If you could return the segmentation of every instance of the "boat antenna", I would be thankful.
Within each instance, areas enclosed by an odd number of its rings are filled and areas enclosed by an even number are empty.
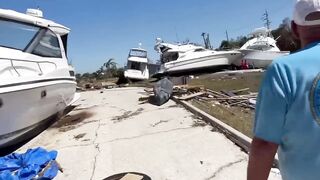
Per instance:
[[[142,49],[142,43],[139,43],[139,49]]]
[[[176,26],[174,26],[175,33],[176,37],[176,40],[179,45],[180,42],[179,38],[176,28]]]
[[[226,34],[227,42],[229,42],[229,35],[227,30],[226,29]]]
[[[266,9],[264,15],[263,13],[263,18],[262,19],[265,23],[264,24],[267,29],[270,30],[270,28],[271,22],[269,18],[269,14],[267,10]]]

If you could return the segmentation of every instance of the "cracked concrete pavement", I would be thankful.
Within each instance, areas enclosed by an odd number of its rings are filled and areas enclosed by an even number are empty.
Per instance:
[[[56,179],[102,179],[118,173],[127,172],[138,172],[146,174],[155,180],[209,180],[214,179],[223,180],[246,179],[246,170],[249,156],[243,152],[233,143],[220,133],[211,131],[212,127],[204,125],[196,125],[200,122],[194,115],[172,101],[160,107],[149,104],[139,104],[138,98],[144,93],[142,88],[126,88],[122,89],[115,89],[100,91],[83,92],[76,108],[66,117],[58,122],[60,126],[53,126],[25,145],[18,151],[23,152],[30,148],[43,147],[49,150],[58,150],[58,160],[65,172],[59,173]],[[276,169],[270,175],[270,180],[277,180],[282,178]]]

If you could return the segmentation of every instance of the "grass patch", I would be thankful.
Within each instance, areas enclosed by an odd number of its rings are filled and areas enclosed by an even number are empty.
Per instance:
[[[253,136],[252,132],[253,126],[253,120],[254,112],[251,110],[238,107],[225,107],[222,105],[213,105],[207,102],[201,102],[196,100],[192,100],[191,103],[198,108],[211,115],[232,127],[241,132],[247,136],[252,138]]]
[[[260,84],[261,81],[263,77],[263,73],[247,73],[245,74],[241,74],[213,75],[208,75],[200,77],[197,79],[192,79],[189,84],[192,85],[203,85],[206,87],[205,88],[217,91],[229,91],[242,89],[247,88],[249,88],[251,92],[258,92]]]
[[[194,79],[190,81],[189,85],[203,85],[206,89],[210,89],[216,91],[226,91],[226,92],[240,89],[249,88],[249,92],[258,92],[261,81],[265,73],[253,72],[254,73],[234,74],[231,73],[227,74],[216,74],[204,75]],[[220,104],[214,105],[210,102],[207,102],[195,100],[191,100],[191,103],[198,108],[222,121],[232,127],[241,132],[247,136],[252,138],[253,136],[252,130],[253,128],[254,110],[244,108],[240,107],[228,107]]]

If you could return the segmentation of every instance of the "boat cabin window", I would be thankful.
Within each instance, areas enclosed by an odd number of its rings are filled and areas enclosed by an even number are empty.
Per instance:
[[[60,58],[62,57],[58,38],[57,37],[51,30],[47,30],[44,35],[40,38],[40,40],[38,44],[32,52],[32,54],[38,55],[43,57]]]
[[[147,58],[147,52],[142,50],[131,50],[129,54],[130,57],[136,57]]]
[[[176,61],[179,57],[179,53],[177,52],[168,52],[166,53],[165,53],[161,55],[161,59],[162,63],[168,63],[166,62]]]
[[[0,46],[24,51],[26,48],[31,42],[38,33],[40,30],[40,28],[35,26],[29,25],[22,23],[10,21],[8,20],[0,19]]]
[[[61,36],[61,38],[64,48],[66,54],[67,56],[67,46],[68,34]]]
[[[205,51],[205,49],[199,48],[197,49],[195,49],[194,52],[201,52]]]
[[[128,63],[128,67],[126,68],[130,69],[135,70],[140,70],[142,65],[141,64],[140,62],[129,61]]]

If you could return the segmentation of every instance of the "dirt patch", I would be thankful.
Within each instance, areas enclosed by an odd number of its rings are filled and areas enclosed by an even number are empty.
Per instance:
[[[141,114],[144,109],[142,108],[137,109],[136,111],[132,112],[133,111],[128,111],[124,112],[124,114],[120,116],[115,116],[117,117],[112,118],[112,121],[114,121],[114,123],[118,123],[125,120],[138,115]]]
[[[75,136],[74,135],[74,139],[78,140],[82,138],[86,135],[86,133],[82,133],[80,134],[79,134]]]
[[[64,117],[55,123],[52,127],[52,128],[56,128],[59,129],[60,132],[64,132],[69,131],[78,127],[84,124],[90,123],[93,121],[83,122],[83,121],[88,118],[92,117],[94,115],[92,112],[86,111],[82,111],[84,112],[75,113],[77,114],[68,115]]]

